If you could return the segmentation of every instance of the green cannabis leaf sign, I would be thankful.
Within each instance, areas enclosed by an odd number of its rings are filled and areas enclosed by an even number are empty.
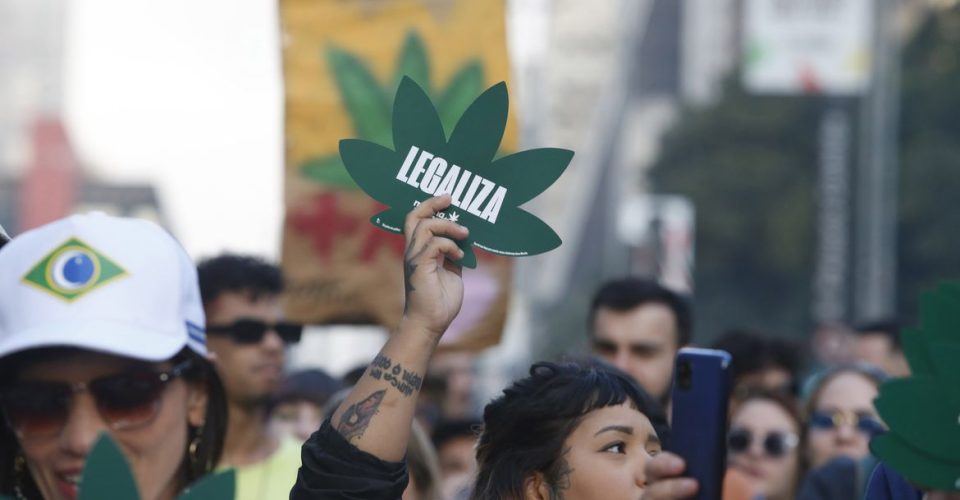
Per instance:
[[[459,245],[465,253],[461,265],[471,268],[476,267],[476,257],[471,247],[475,246],[493,253],[508,256],[529,256],[552,250],[561,244],[561,240],[545,222],[519,207],[545,190],[562,174],[572,158],[573,151],[553,148],[533,149],[494,159],[504,133],[508,110],[507,86],[502,82],[487,89],[467,108],[447,139],[440,117],[428,96],[412,79],[404,77],[401,82],[394,100],[392,126],[394,150],[366,140],[348,139],[340,141],[340,154],[349,174],[366,193],[390,208],[370,218],[374,225],[392,232],[402,233],[404,217],[418,203],[434,195],[452,194],[452,206],[435,217],[456,222],[469,228],[471,236]]]
[[[88,455],[79,486],[79,500],[101,500],[109,498],[115,500],[139,500],[140,497],[135,480],[127,462],[119,448],[107,434],[102,434]],[[232,470],[205,477],[190,487],[177,498],[177,500],[233,500],[235,492],[235,474]]]
[[[875,405],[882,418],[890,426],[890,431],[873,439],[870,446],[874,454],[916,485],[939,490],[960,490],[960,283],[945,283],[934,292],[926,292],[921,297],[921,328],[905,331],[902,339],[904,351],[912,372],[910,377],[890,380],[881,386]]]

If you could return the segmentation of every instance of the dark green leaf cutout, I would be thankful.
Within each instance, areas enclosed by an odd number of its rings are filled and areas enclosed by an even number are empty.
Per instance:
[[[931,489],[948,491],[953,490],[960,490],[960,462],[950,462],[942,461],[932,457],[893,434],[887,434],[874,438],[870,444],[870,448],[873,454],[881,458],[884,462],[916,485]]]
[[[541,148],[518,152],[496,160],[491,166],[488,174],[495,177],[505,184],[510,186],[511,204],[521,205],[543,192],[558,179],[572,159],[573,151],[555,148]],[[530,165],[543,170],[535,175],[530,175]]]
[[[450,154],[451,159],[464,165],[485,165],[490,163],[499,148],[505,129],[508,110],[508,99],[506,85],[503,81],[483,92],[467,109],[457,123],[449,139],[449,149],[456,154]]]
[[[918,376],[893,380],[885,384],[880,395],[875,401],[875,406],[896,435],[907,442],[933,456],[948,460],[955,456],[960,445],[960,433],[952,432],[959,424],[960,409],[951,404],[948,392],[934,377]],[[922,407],[924,411],[912,411]]]
[[[534,197],[552,184],[564,170],[573,156],[571,151],[547,148],[511,155],[491,163],[504,133],[507,116],[508,98],[505,84],[501,82],[482,93],[468,108],[459,121],[449,141],[445,140],[438,113],[426,94],[412,79],[404,78],[399,87],[394,104],[393,127],[397,151],[391,151],[362,140],[347,139],[340,142],[341,157],[348,172],[359,186],[372,197],[390,208],[370,218],[374,225],[393,232],[403,231],[403,218],[418,203],[434,195],[452,194],[453,204],[435,217],[456,222],[470,228],[470,238],[458,243],[466,256],[459,262],[466,267],[476,267],[476,257],[472,245],[500,255],[516,256],[537,255],[561,245],[560,237],[545,223],[517,205]]]
[[[405,78],[400,83],[394,103],[393,112],[395,116],[416,117],[415,120],[402,121],[394,120],[393,127],[394,146],[397,151],[407,151],[413,144],[429,151],[438,151],[446,145],[446,138],[442,125],[431,101],[426,93],[411,79]]]
[[[911,370],[914,374],[934,374],[934,368],[928,352],[926,348],[927,343],[922,330],[914,328],[905,328],[901,336],[901,341],[904,353]]]
[[[902,338],[904,351],[912,372],[912,376],[888,381],[881,386],[875,405],[881,417],[890,427],[890,431],[871,440],[871,450],[882,460],[915,484],[943,490],[960,490],[960,360],[960,287],[956,282],[940,285],[937,290],[921,294],[921,328],[906,330]]]
[[[98,439],[86,459],[79,486],[79,500],[100,500],[108,498],[115,500],[139,500],[139,494],[136,483],[128,464],[121,451],[108,434],[102,433]]]
[[[222,472],[206,476],[202,478],[197,482],[189,487],[184,493],[177,497],[180,500],[232,500],[235,498],[236,476],[234,468]]]

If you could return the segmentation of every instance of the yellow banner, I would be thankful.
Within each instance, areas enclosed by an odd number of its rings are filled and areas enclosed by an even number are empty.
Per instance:
[[[402,260],[403,238],[376,228],[367,220],[383,208],[357,188],[338,158],[338,140],[360,137],[392,148],[392,100],[402,75],[410,76],[427,91],[437,108],[447,134],[472,100],[493,83],[508,80],[504,2],[496,0],[280,0],[286,99],[286,208],[282,260],[288,281],[287,312],[291,318],[311,324],[348,323],[378,323],[392,329],[398,322],[403,308]],[[464,269],[465,295],[463,310],[443,339],[448,348],[479,349],[498,342],[506,314],[511,279],[511,260],[477,250],[479,262],[476,270]],[[512,109],[501,150],[516,150],[516,122]]]

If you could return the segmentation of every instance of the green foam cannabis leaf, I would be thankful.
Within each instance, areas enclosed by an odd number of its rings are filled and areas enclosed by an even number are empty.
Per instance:
[[[506,85],[502,82],[487,89],[468,106],[447,139],[441,117],[426,93],[414,80],[404,77],[401,82],[394,100],[392,126],[393,150],[367,140],[347,139],[340,142],[340,154],[350,176],[369,195],[389,208],[371,218],[373,224],[392,232],[402,232],[404,217],[416,204],[436,194],[452,194],[454,204],[436,217],[460,223],[470,229],[470,237],[459,245],[465,253],[461,265],[472,268],[476,266],[476,257],[471,247],[475,246],[497,254],[512,256],[536,255],[553,249],[561,244],[561,240],[547,224],[518,206],[540,194],[560,176],[572,159],[573,151],[553,148],[531,149],[495,159],[507,122],[508,100]]]
[[[140,498],[136,483],[128,463],[119,448],[109,435],[104,433],[98,439],[87,458],[79,486],[79,500],[100,500],[108,498],[114,500],[139,500]],[[235,472],[231,469],[224,472],[207,476],[190,486],[182,495],[178,496],[178,500],[233,500],[235,496]]]
[[[875,405],[880,415],[890,427],[889,432],[874,438],[870,445],[874,454],[915,484],[939,490],[960,490],[960,283],[947,283],[939,286],[936,291],[923,293],[920,298],[921,328],[905,330],[903,337],[903,348],[912,372],[910,377],[891,380],[881,385]]]

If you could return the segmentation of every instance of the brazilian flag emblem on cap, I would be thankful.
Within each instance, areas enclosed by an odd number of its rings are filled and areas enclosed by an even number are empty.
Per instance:
[[[67,301],[72,301],[108,282],[127,274],[124,269],[82,241],[72,237],[49,253],[29,271],[23,279],[24,282]]]

